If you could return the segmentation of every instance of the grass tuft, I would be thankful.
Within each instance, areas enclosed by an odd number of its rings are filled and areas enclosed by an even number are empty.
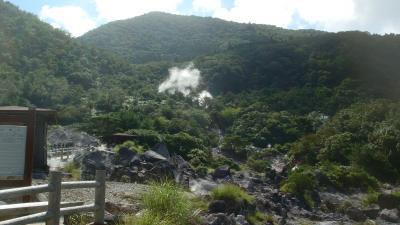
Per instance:
[[[75,166],[76,165],[72,162],[69,162],[64,165],[63,170],[66,173],[72,174],[71,175],[74,180],[80,180],[81,176],[81,170]]]
[[[128,225],[183,225],[198,224],[199,218],[195,211],[195,207],[191,200],[181,187],[177,186],[175,183],[167,181],[168,182],[154,183],[150,184],[149,190],[142,195],[141,203],[144,209],[144,214],[137,216],[128,216],[121,224]]]
[[[222,200],[233,201],[237,202],[243,200],[248,203],[249,203],[253,202],[254,198],[241,189],[239,186],[231,184],[224,184],[218,186],[214,189],[213,189],[211,193],[211,197],[216,200]]]

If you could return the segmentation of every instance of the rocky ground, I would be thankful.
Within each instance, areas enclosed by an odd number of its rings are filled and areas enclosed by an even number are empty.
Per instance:
[[[352,224],[365,225],[373,224],[386,225],[400,224],[399,212],[400,202],[399,198],[395,198],[390,193],[400,190],[390,185],[383,185],[376,204],[365,206],[363,202],[367,194],[359,192],[348,193],[344,194],[333,190],[312,193],[312,197],[316,207],[311,208],[293,195],[279,192],[280,183],[287,170],[283,155],[273,155],[270,159],[272,172],[268,176],[247,171],[234,172],[227,166],[223,166],[215,170],[215,172],[204,177],[199,177],[182,157],[177,156],[171,157],[164,152],[148,151],[143,154],[137,154],[125,149],[117,153],[97,148],[92,148],[78,154],[74,158],[73,163],[81,169],[82,180],[92,180],[96,169],[106,169],[108,178],[106,193],[107,211],[113,215],[138,213],[140,209],[138,198],[146,189],[145,182],[161,178],[171,178],[188,188],[192,194],[201,197],[208,196],[211,190],[221,183],[235,183],[248,193],[255,197],[254,204],[248,205],[228,206],[230,204],[222,201],[210,201],[208,210],[202,213],[206,225],[247,225],[246,214],[257,211],[269,216],[270,220],[262,224],[303,225],[313,224],[326,225],[348,225]],[[51,130],[49,134],[49,142],[56,145],[59,141],[79,143],[83,145],[98,145],[99,141],[82,132],[78,132],[72,128],[59,127]],[[94,189],[78,189],[63,191],[62,201],[82,201],[86,203],[93,202],[94,196]],[[38,195],[39,200],[46,201],[47,195]],[[46,183],[46,180],[34,180],[35,184]],[[223,154],[215,148],[213,154],[219,155]]]
[[[190,168],[183,159],[168,159],[152,151],[142,154],[133,154],[124,150],[119,153],[103,152],[95,152],[86,152],[74,159],[81,166],[83,174],[89,178],[93,175],[96,168],[106,169],[110,180],[142,183],[148,179],[167,175],[176,178],[182,184],[187,185],[194,194],[200,196],[207,196],[210,190],[223,183],[235,183],[256,198],[254,204],[246,207],[253,211],[257,210],[271,217],[275,224],[284,224],[288,225],[305,224],[335,225],[344,224],[380,224],[385,225],[400,224],[399,213],[398,209],[400,202],[388,193],[396,191],[392,186],[384,185],[380,193],[377,204],[373,204],[369,206],[363,206],[362,202],[366,198],[366,193],[356,192],[349,194],[331,191],[311,193],[315,205],[314,209],[309,207],[295,196],[279,192],[279,185],[284,172],[284,164],[280,155],[273,159],[274,176],[253,173],[245,171],[241,172],[233,172],[227,165],[216,169],[214,173],[202,178],[198,177]],[[134,202],[135,196],[146,188],[142,185],[129,183],[109,182],[107,186],[107,200],[114,210],[119,207],[135,209]],[[248,224],[245,218],[247,212],[242,210],[232,212],[224,208],[224,202],[211,202],[208,211],[203,214],[207,225],[221,225]],[[86,199],[94,193],[83,191],[79,193],[71,192],[64,195],[72,200]]]

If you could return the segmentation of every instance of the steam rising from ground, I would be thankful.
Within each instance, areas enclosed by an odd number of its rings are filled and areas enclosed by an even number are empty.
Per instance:
[[[171,93],[169,94],[181,93],[185,96],[188,96],[191,92],[196,90],[200,82],[201,78],[201,72],[196,68],[195,68],[193,63],[190,63],[189,65],[183,68],[173,67],[169,69],[169,76],[158,88],[158,93],[164,92]],[[199,102],[199,105],[206,106],[206,98],[212,98],[212,95],[208,91],[204,90],[192,99]]]
[[[194,63],[190,63],[189,65],[182,69],[177,67],[173,67],[169,69],[169,75],[168,79],[163,82],[158,88],[159,93],[163,92],[167,92],[171,94],[176,94],[174,93],[179,92],[186,96],[190,94],[190,92],[197,88],[199,84],[200,80],[200,71],[194,67]]]
[[[197,99],[199,103],[199,105],[204,106],[206,105],[206,98],[212,99],[213,97],[208,91],[204,90],[201,92],[200,92],[197,98]]]

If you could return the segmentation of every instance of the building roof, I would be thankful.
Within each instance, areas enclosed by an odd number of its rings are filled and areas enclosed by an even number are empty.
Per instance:
[[[33,108],[18,106],[0,106],[0,111],[28,111],[29,109],[33,109],[39,112],[55,112],[55,110],[48,109],[42,108]]]
[[[39,108],[34,108],[18,106],[0,106],[0,113],[20,113],[27,112],[30,110],[35,110],[38,115],[47,117],[47,119],[54,122],[56,119],[56,111],[51,109]]]

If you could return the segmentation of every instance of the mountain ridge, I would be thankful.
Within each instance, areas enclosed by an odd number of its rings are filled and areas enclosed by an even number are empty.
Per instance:
[[[263,37],[273,39],[274,35],[282,37],[281,33],[287,33],[294,36],[319,34],[324,32],[312,30],[303,31],[303,33],[268,25],[237,23],[215,18],[207,17],[177,15],[159,12],[152,12],[143,15],[128,19],[111,22],[88,32],[77,39],[83,43],[92,45],[116,53],[134,63],[142,63],[161,60],[184,61],[190,60],[200,55],[205,55],[219,52],[241,43],[252,42],[255,37]]]

